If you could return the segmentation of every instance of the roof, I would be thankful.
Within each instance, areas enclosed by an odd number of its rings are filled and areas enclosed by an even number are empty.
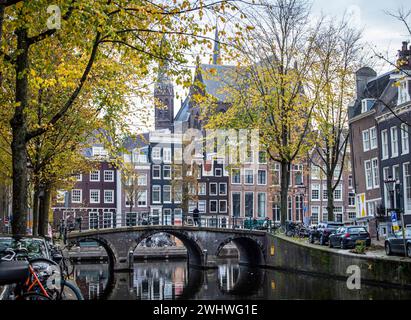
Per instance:
[[[189,112],[189,98],[188,95],[182,104],[180,109],[175,117],[174,121],[179,121],[184,122],[189,120],[190,113]]]
[[[141,133],[143,134],[138,134],[135,136],[128,136],[124,139],[123,146],[125,148],[130,151],[137,148],[140,148],[148,146],[149,142],[149,133]]]

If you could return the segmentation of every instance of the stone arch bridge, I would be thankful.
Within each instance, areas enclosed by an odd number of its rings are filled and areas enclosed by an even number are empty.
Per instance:
[[[216,267],[216,259],[223,247],[227,244],[231,242],[236,245],[239,252],[239,263],[254,266],[265,266],[269,265],[273,254],[273,237],[265,231],[261,231],[241,229],[230,229],[208,228],[188,226],[136,226],[134,227],[123,227],[108,229],[91,230],[79,232],[72,232],[68,234],[68,239],[69,243],[74,244],[83,241],[95,241],[105,248],[107,252],[110,266],[114,271],[131,270],[133,263],[133,253],[138,244],[143,240],[157,233],[166,233],[174,236],[180,240],[187,249],[188,263],[191,265],[203,268],[211,268]]]

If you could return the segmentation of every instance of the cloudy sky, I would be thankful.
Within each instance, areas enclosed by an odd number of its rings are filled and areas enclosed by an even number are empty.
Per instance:
[[[402,41],[410,41],[411,37],[402,23],[385,13],[387,11],[395,11],[402,7],[411,9],[411,0],[311,0],[312,4],[312,14],[315,16],[325,15],[330,17],[341,18],[344,14],[348,15],[355,26],[363,31],[364,49],[368,51],[372,48],[381,53],[389,56],[391,61],[394,61],[397,51],[401,46]],[[380,74],[389,70],[391,68],[386,64],[382,63],[380,59],[374,59],[372,67]],[[137,120],[136,127],[138,131],[144,131],[154,128],[149,125],[143,125]],[[153,110],[150,110],[148,117],[148,122],[154,124]],[[175,98],[175,115],[180,107],[180,99]],[[184,97],[186,91],[176,87],[174,90]],[[204,57],[204,62],[208,63],[209,57]]]

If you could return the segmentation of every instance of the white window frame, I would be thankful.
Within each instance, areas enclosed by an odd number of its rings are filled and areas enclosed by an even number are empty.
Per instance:
[[[400,81],[398,87],[398,97],[397,104],[399,105],[407,102],[410,101],[409,88],[409,81],[407,76],[406,78]]]
[[[114,202],[114,190],[104,190],[104,203],[113,204]],[[110,194],[111,194],[111,197],[112,201],[107,200],[107,195]]]
[[[231,171],[231,184],[234,185],[240,185],[241,183],[241,169],[239,168],[232,168]],[[233,172],[235,171],[233,170],[237,170],[239,174],[239,182],[234,182],[234,178],[235,176]]]
[[[380,183],[379,180],[379,167],[378,158],[373,158],[372,160],[371,158],[372,176],[373,188],[379,188]],[[376,162],[376,166],[375,164]]]
[[[221,168],[216,168],[214,169],[215,171],[215,177],[222,177],[223,175],[223,169]],[[217,172],[218,171],[221,173],[217,174]]]
[[[219,191],[218,187],[218,183],[212,182],[210,183],[209,184],[209,192],[211,196],[217,196]],[[215,185],[215,193],[212,193],[212,189],[211,185]]]
[[[163,179],[166,180],[171,180],[172,178],[172,169],[170,165],[164,165],[163,168]],[[169,171],[169,176],[167,177],[165,176],[165,172],[168,171]]]
[[[401,143],[402,153],[400,154],[404,155],[409,153],[409,129],[407,124],[403,123],[402,123],[400,128],[401,134]]]
[[[258,169],[257,172],[257,185],[267,185],[267,170],[263,169]],[[259,179],[259,175],[260,171],[263,172],[264,172],[265,176],[265,181],[264,183],[260,183]]]
[[[162,174],[161,165],[153,165],[152,174],[152,178],[155,179],[161,179]],[[157,170],[158,168],[159,176],[155,176],[154,173],[156,168]]]
[[[99,204],[100,202],[100,190],[98,189],[90,189],[89,192],[90,204]],[[96,193],[98,196],[98,200],[94,200],[92,196],[92,193]]]
[[[90,182],[100,182],[100,170],[93,170],[91,171],[90,172]],[[96,179],[92,178],[94,177],[92,176],[96,174],[98,174],[98,178]]]
[[[137,180],[138,187],[139,186],[147,186],[147,174],[139,174]]]
[[[370,150],[376,149],[378,147],[378,143],[377,130],[375,126],[369,129],[370,148]]]
[[[320,201],[321,199],[321,185],[319,184],[312,184],[311,187],[311,201]],[[313,197],[313,191],[318,191],[318,197],[316,198]]]
[[[337,201],[342,201],[343,199],[343,188],[341,182],[334,190],[334,200]],[[340,191],[339,197],[336,196],[336,191]]]
[[[312,206],[311,209],[311,224],[318,224],[319,222],[320,211],[320,207],[318,206]],[[314,208],[316,208],[316,220],[314,223],[313,218]]]
[[[227,200],[219,200],[218,205],[218,209],[219,213],[227,213],[228,208],[227,205]],[[221,210],[221,204],[224,203],[225,203],[225,210]]]
[[[152,202],[153,204],[157,204],[161,203],[162,195],[162,190],[161,185],[153,185],[152,188]],[[155,193],[154,189],[157,189],[158,191],[159,199],[158,201],[154,201],[154,193]]]
[[[382,160],[385,160],[389,158],[389,154],[388,137],[388,130],[386,129],[381,131],[381,139],[382,151],[381,149]]]
[[[219,187],[218,185],[219,189],[218,192],[220,196],[228,195],[227,194],[227,183],[219,183]],[[221,187],[223,184],[225,188],[225,192],[223,193],[221,193]]]
[[[162,191],[163,197],[162,196],[163,200],[163,203],[168,203],[166,204],[172,203],[172,186],[170,185],[163,185]],[[166,201],[164,195],[166,194],[165,190],[166,188],[169,189],[169,193],[168,191],[169,197],[169,201]]]
[[[257,216],[261,218],[263,218],[267,217],[267,193],[265,192],[258,192],[257,195]],[[261,217],[260,215],[260,195],[264,195],[264,208],[263,206],[264,213]]]
[[[254,170],[252,169],[244,169],[244,184],[247,185],[254,185]],[[251,172],[252,180],[252,182],[250,183],[247,182],[247,178],[246,177],[248,176],[247,172]]]
[[[82,203],[82,189],[72,189],[71,194],[71,202],[74,203]],[[73,194],[75,191],[79,191],[79,200],[73,200],[74,198],[73,199]]]
[[[114,170],[104,170],[103,175],[104,182],[114,182]],[[111,174],[111,179],[106,179],[106,175],[109,175],[107,174]]]
[[[201,183],[198,183],[198,195],[206,195],[207,193],[207,183],[203,182],[199,182]]]
[[[142,190],[144,191],[140,191],[137,196],[137,207],[142,208],[147,208],[147,201],[148,195],[147,190]],[[141,198],[143,198],[145,204],[139,204],[140,201],[142,201]]]
[[[217,212],[219,208],[218,200],[210,200],[209,203],[209,207],[210,213],[217,213]],[[212,209],[212,203],[213,203],[217,204],[215,206],[216,210],[214,212]]]
[[[394,126],[390,128],[391,138],[391,158],[397,157],[399,153],[398,136],[398,128],[395,126]],[[396,149],[396,152],[394,152],[394,149]],[[395,139],[394,141],[394,137],[395,135]]]
[[[366,152],[370,150],[370,136],[368,128],[367,130],[363,130],[362,133],[363,149],[364,152]],[[367,136],[368,138],[365,137]]]
[[[372,167],[371,160],[366,160],[364,161],[365,179],[366,189],[369,190],[371,190],[373,187],[373,182]],[[368,175],[367,171],[368,171],[369,169],[370,178],[371,178],[371,182],[369,184]],[[369,164],[369,168],[368,170],[367,168],[367,164]]]
[[[170,148],[163,148],[163,163],[172,163],[172,149]]]
[[[404,210],[405,214],[411,214],[411,197],[409,200],[407,197],[407,182],[406,177],[407,179],[406,172],[406,166],[408,166],[408,175],[410,178],[411,180],[411,167],[410,162],[405,162],[407,163],[403,163],[403,182],[404,206]]]
[[[153,147],[152,150],[152,160],[155,161],[161,161],[161,147]]]
[[[231,214],[233,218],[234,216],[234,202],[233,200],[234,194],[239,195],[239,202],[240,208],[239,215],[234,217],[241,217],[241,213],[242,201],[241,192],[239,191],[233,191],[235,192],[231,192]]]
[[[82,180],[82,176],[84,176],[80,173],[76,173],[78,174],[75,174],[75,177],[77,182],[81,182]]]

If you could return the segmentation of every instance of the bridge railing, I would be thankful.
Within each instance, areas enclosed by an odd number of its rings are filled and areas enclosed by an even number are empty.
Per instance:
[[[147,212],[140,212],[138,213],[124,213],[118,216],[112,215],[111,217],[103,215],[92,216],[87,218],[79,218],[69,221],[61,221],[57,230],[60,234],[75,231],[100,230],[139,226],[189,226],[203,228],[226,229],[268,230],[271,230],[271,221],[268,221],[268,227],[266,221],[260,217],[260,219],[249,217],[224,217],[208,214],[200,215],[199,219],[194,218],[190,215],[185,215],[178,219],[173,219],[154,217]]]

